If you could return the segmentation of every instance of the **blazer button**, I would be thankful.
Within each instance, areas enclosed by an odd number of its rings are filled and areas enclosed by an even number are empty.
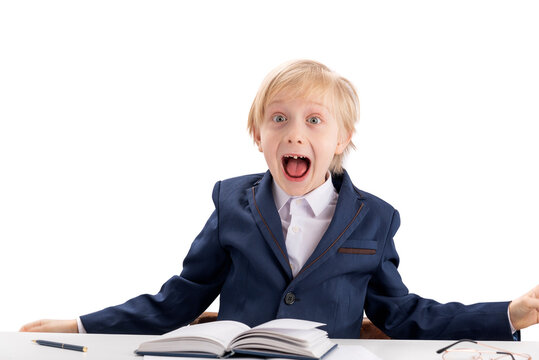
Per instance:
[[[285,302],[287,305],[291,305],[295,302],[296,298],[294,293],[292,292],[288,292],[285,296]]]

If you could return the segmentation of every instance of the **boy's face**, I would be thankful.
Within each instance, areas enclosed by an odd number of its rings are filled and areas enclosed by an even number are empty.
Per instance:
[[[271,102],[267,105],[264,116],[259,127],[255,132],[255,140],[267,163],[273,178],[282,189],[291,196],[302,196],[313,190],[325,182],[329,167],[334,155],[342,153],[350,141],[350,137],[341,138],[337,121],[331,110],[331,106],[324,97],[313,96],[304,98],[290,98],[285,91],[277,94]]]

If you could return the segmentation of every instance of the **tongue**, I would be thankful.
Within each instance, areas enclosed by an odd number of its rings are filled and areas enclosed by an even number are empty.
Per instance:
[[[292,177],[301,177],[307,170],[307,161],[303,159],[294,159],[292,158],[287,161],[286,168],[287,173]]]

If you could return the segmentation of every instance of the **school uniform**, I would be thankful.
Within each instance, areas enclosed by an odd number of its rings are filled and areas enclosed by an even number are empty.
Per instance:
[[[248,175],[217,182],[213,191],[214,211],[201,232],[194,241],[184,261],[182,273],[168,280],[157,295],[141,295],[117,306],[107,308],[80,318],[87,332],[110,333],[160,334],[190,323],[209,306],[220,293],[219,320],[236,320],[252,326],[277,318],[295,318],[313,320],[327,324],[325,328],[331,338],[359,338],[364,309],[369,319],[390,337],[405,339],[452,339],[471,338],[479,340],[513,340],[508,315],[508,302],[481,303],[472,305],[456,303],[443,304],[409,293],[398,272],[399,259],[393,239],[400,223],[399,214],[393,207],[377,197],[357,189],[352,183],[347,173],[331,178],[338,196],[331,222],[310,256],[302,261],[301,268],[292,270],[288,255],[281,221],[272,190],[273,180],[269,171],[264,174]]]

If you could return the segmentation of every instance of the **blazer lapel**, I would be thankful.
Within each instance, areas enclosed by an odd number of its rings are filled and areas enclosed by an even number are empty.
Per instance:
[[[328,257],[336,253],[341,244],[350,236],[364,217],[368,210],[363,200],[361,195],[354,187],[348,175],[345,171],[342,177],[334,177],[334,185],[337,190],[339,195],[334,215],[326,232],[323,236],[312,254],[295,278],[303,277],[314,270],[324,262],[326,261]]]
[[[280,218],[275,205],[272,190],[272,176],[268,170],[265,175],[251,188],[246,191],[250,191],[247,196],[252,214],[260,231],[268,245],[273,252],[276,258],[290,279],[293,278],[291,268],[288,257]]]

